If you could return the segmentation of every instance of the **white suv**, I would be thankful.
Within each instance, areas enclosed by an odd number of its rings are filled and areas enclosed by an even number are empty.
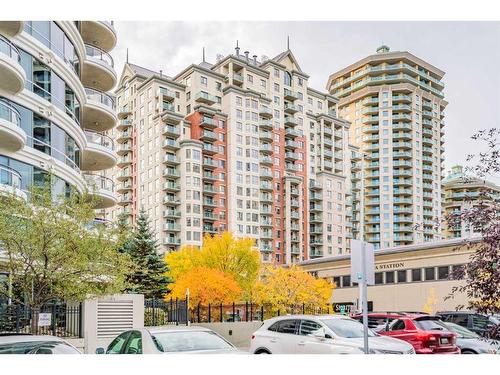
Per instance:
[[[363,325],[357,321],[342,315],[288,315],[270,319],[265,321],[261,328],[252,335],[250,353],[259,354],[358,354],[363,353]],[[415,354],[414,348],[406,341],[378,335],[369,329],[369,349],[371,354]]]

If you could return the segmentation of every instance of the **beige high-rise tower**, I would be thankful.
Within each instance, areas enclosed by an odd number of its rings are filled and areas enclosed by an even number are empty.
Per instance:
[[[440,238],[440,234],[436,232],[435,219],[441,217],[441,184],[444,155],[443,142],[444,110],[447,104],[444,99],[442,79],[444,72],[408,52],[391,52],[387,46],[382,46],[373,54],[331,75],[328,81],[327,88],[332,95],[339,98],[339,115],[351,123],[349,131],[350,143],[359,147],[362,153],[361,174],[357,176],[356,184],[362,192],[353,199],[354,215],[356,219],[353,230],[354,236],[372,243],[378,248],[432,241]]]

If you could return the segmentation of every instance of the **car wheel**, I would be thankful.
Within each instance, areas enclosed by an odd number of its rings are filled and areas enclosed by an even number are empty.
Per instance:
[[[477,354],[477,353],[471,350],[469,350],[465,349],[467,350],[463,350],[462,349],[461,354]]]
[[[270,352],[264,349],[263,349],[256,351],[255,354],[271,354]]]

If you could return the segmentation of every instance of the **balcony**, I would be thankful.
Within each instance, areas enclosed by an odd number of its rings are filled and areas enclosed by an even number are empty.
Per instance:
[[[24,23],[23,21],[0,21],[0,34],[3,35],[10,37],[13,37],[17,35],[23,31]]]
[[[400,121],[398,120],[405,121],[410,121],[412,120],[412,116],[407,114],[393,114],[392,117],[392,121]]]
[[[295,141],[291,140],[286,140],[285,143],[285,149],[290,149],[294,150],[295,148],[299,148],[299,143]]]
[[[98,133],[87,131],[85,131],[85,135],[87,142],[87,147],[83,150],[82,157],[81,168],[82,170],[93,171],[110,169],[116,165],[118,157],[114,150],[114,143],[112,139],[105,135]]]
[[[320,190],[322,189],[322,185],[321,182],[317,181],[310,181],[309,186],[310,189],[313,190]]]
[[[117,77],[114,68],[114,62],[112,57],[108,53],[101,49],[91,45],[87,44],[85,45],[86,57],[83,62],[82,71],[82,76],[81,80],[84,86],[92,88],[102,92],[111,91],[117,82]]]
[[[26,74],[21,64],[20,53],[16,46],[13,44],[6,38],[0,35],[0,88],[11,94],[16,94],[22,91],[24,87],[26,79]]]
[[[0,149],[12,152],[18,151],[24,147],[26,143],[26,135],[24,131],[21,127],[21,117],[18,111],[11,104],[6,101],[0,100]]]
[[[285,131],[285,138],[294,138],[302,135],[303,134],[299,131],[292,128],[286,128]]]
[[[83,127],[89,130],[100,132],[106,131],[111,129],[117,124],[117,117],[115,113],[115,103],[112,97],[105,93],[91,88],[85,87],[86,99],[82,109]]]
[[[273,133],[269,131],[261,131],[259,134],[259,139],[263,140],[264,141],[272,142],[273,140]]]
[[[285,113],[294,114],[298,112],[299,111],[299,107],[297,105],[286,103],[284,109]]]
[[[203,177],[205,180],[209,180],[216,181],[218,179],[216,175],[213,173],[209,171],[204,171],[203,173]]]
[[[179,246],[181,243],[181,239],[177,237],[165,237],[163,243],[163,244],[168,246],[169,245]]]
[[[163,176],[169,178],[176,178],[180,177],[180,173],[177,169],[173,168],[165,168],[163,172]]]
[[[113,207],[117,203],[117,199],[115,195],[115,189],[114,184],[112,180],[106,177],[100,175],[94,174],[84,174],[83,177],[86,182],[89,189],[89,194],[94,200],[94,206],[96,209],[100,209]]]
[[[168,88],[160,87],[158,91],[158,95],[160,98],[162,103],[163,103],[165,99],[168,102],[173,101],[176,97],[176,93]]]
[[[200,126],[203,127],[213,129],[217,127],[217,122],[212,118],[205,116],[203,116],[200,121]]]
[[[284,91],[284,97],[285,99],[293,101],[299,98],[299,94],[289,89],[285,88]]]
[[[168,181],[163,184],[163,190],[167,191],[168,192],[176,192],[180,191],[180,184],[173,181]]]
[[[310,212],[319,212],[323,211],[322,205],[320,204],[311,204],[310,207]]]
[[[204,200],[203,198],[203,205],[205,206],[212,207],[214,208],[218,206],[217,202],[214,200],[209,198],[205,198]]]
[[[362,127],[362,128],[363,133],[378,133],[379,131],[379,126],[377,125],[370,125],[366,126],[366,125]]]
[[[285,125],[290,126],[294,126],[298,125],[298,120],[293,117],[289,116],[285,116],[284,123]]]
[[[166,209],[168,210],[164,210],[163,215],[164,218],[180,218],[181,216],[181,212],[173,209]]]
[[[132,190],[132,185],[133,187],[131,180],[125,180],[125,181],[117,185],[117,193],[121,194],[125,194],[129,191]]]
[[[113,21],[80,21],[80,33],[84,42],[88,44],[94,45],[100,48],[105,51],[109,52],[115,47],[117,40],[116,32],[114,28]]]
[[[233,73],[233,83],[240,84],[240,85],[244,83],[244,78],[242,74],[238,73]]]
[[[400,94],[396,95],[393,95],[392,98],[392,102],[394,103],[398,102],[402,102],[411,103],[412,100],[411,96]]]
[[[260,173],[260,177],[264,179],[273,179],[273,174],[271,170],[269,169],[261,169]]]
[[[210,224],[207,224],[203,225],[203,232],[213,234],[217,233],[217,229],[212,225]]]
[[[177,150],[180,148],[180,145],[178,141],[168,138],[164,140],[162,146],[164,148],[170,149]]]
[[[204,157],[203,160],[203,168],[209,169],[213,169],[217,168],[217,162],[213,159],[209,157]]]
[[[259,123],[260,128],[264,130],[271,130],[273,129],[273,125],[271,120],[260,120]]]
[[[116,151],[118,155],[122,156],[132,151],[132,147],[131,143],[123,143],[118,146],[117,151]]]
[[[195,100],[196,102],[205,104],[210,105],[217,103],[217,99],[215,96],[203,91],[199,91],[195,96]]]
[[[273,189],[273,184],[265,181],[260,183],[260,188],[261,190],[272,191]]]
[[[260,197],[260,201],[262,202],[273,203],[274,201],[272,194],[261,194]]]
[[[310,200],[313,201],[322,201],[323,197],[321,193],[313,192],[311,192],[309,196]]]
[[[207,195],[213,195],[217,194],[217,192],[216,188],[212,185],[204,185],[203,188],[203,193]]]
[[[203,214],[203,220],[206,221],[216,221],[217,219],[216,215],[213,212],[209,211],[204,211]]]
[[[218,151],[218,147],[213,146],[212,144],[204,143],[203,146],[202,150],[204,154],[213,155],[217,153]]]
[[[293,152],[286,152],[285,155],[285,160],[291,161],[295,161],[298,160],[298,154]]]
[[[264,118],[268,119],[273,117],[273,113],[271,109],[267,107],[263,106],[261,106],[259,111],[259,115],[263,118]]]
[[[263,165],[269,165],[267,166],[273,165],[273,159],[272,157],[267,155],[264,155],[260,157],[260,163]]]
[[[180,130],[178,127],[170,125],[165,125],[163,128],[163,134],[167,136],[177,137],[180,136]]]
[[[171,165],[175,166],[179,164],[180,164],[180,160],[178,159],[176,155],[172,154],[165,154],[164,157],[163,163],[167,165]]]
[[[400,158],[407,159],[412,158],[412,153],[407,151],[402,151],[400,152],[393,152],[393,157],[396,158]]]
[[[163,199],[163,203],[166,205],[171,205],[175,206],[180,204],[180,199],[173,195],[165,195]]]
[[[202,130],[199,139],[203,141],[207,141],[212,142],[217,140],[218,138],[217,133],[214,132],[209,130]]]
[[[20,173],[13,169],[7,166],[0,164],[0,195],[5,194],[11,194],[18,197],[27,200],[27,195],[22,189],[22,178]]]
[[[175,223],[164,223],[163,230],[169,232],[179,232],[180,230],[180,225]]]
[[[128,168],[121,170],[116,177],[117,180],[119,181],[123,181],[131,178],[132,176],[131,170]]]
[[[271,144],[269,143],[263,143],[262,145],[261,143],[260,152],[263,154],[272,154],[273,150],[273,148]]]

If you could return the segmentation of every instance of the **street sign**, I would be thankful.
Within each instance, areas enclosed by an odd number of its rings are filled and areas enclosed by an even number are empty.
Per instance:
[[[362,260],[364,251],[367,285],[375,285],[374,276],[375,272],[374,259],[374,248],[373,244],[368,243],[364,243],[364,247],[362,241],[353,239],[351,242],[351,278],[352,282],[360,284],[363,278],[363,264]]]
[[[51,313],[40,313],[38,319],[38,327],[43,327],[50,326],[51,324]]]

